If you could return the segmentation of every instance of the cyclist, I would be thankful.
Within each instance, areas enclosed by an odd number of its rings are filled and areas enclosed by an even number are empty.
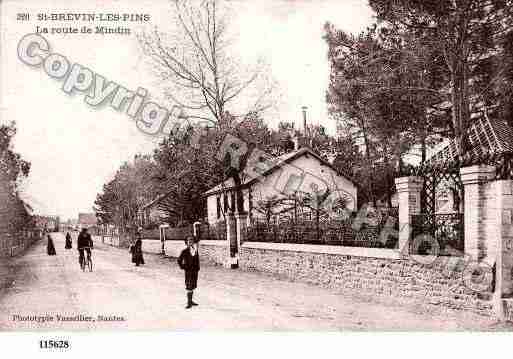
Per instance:
[[[77,248],[79,252],[79,263],[82,268],[82,266],[84,262],[84,250],[87,251],[87,255],[89,260],[91,257],[91,248],[93,248],[93,243],[91,235],[88,233],[87,228],[82,228],[77,240]]]

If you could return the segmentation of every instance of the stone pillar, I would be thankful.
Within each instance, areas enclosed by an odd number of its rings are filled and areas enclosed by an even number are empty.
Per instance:
[[[238,268],[238,261],[237,230],[237,226],[235,216],[233,212],[228,212],[226,215],[226,227],[228,246],[228,250],[229,250],[227,259],[226,266],[227,267],[234,269]]]
[[[489,221],[495,222],[493,210],[489,206],[490,202],[494,207],[495,197],[490,199],[491,193],[490,189],[492,181],[495,175],[495,167],[486,165],[478,165],[460,168],[461,179],[464,186],[464,252],[474,261],[481,262],[486,258],[487,262],[494,261],[496,246],[496,238],[487,234],[487,226]]]
[[[399,251],[406,255],[409,253],[409,241],[412,230],[411,223],[411,216],[415,214],[419,214],[421,209],[421,192],[423,184],[423,179],[420,177],[410,176],[408,177],[404,177],[396,178],[395,181],[396,189],[398,194],[399,214]]]
[[[236,214],[235,215],[236,219],[237,235],[237,243],[238,251],[240,251],[241,246],[244,242],[245,241],[246,229],[248,224],[247,220],[248,216],[246,213],[238,213]]]
[[[513,180],[500,180],[493,183],[497,198],[495,202],[497,206],[496,211],[497,224],[496,227],[497,245],[496,252],[496,277],[495,296],[496,311],[500,319],[504,319],[513,320],[511,309],[513,294]]]
[[[165,254],[165,228],[161,226],[159,226],[159,237],[161,245],[161,250],[160,254],[163,256],[165,256],[166,252]]]

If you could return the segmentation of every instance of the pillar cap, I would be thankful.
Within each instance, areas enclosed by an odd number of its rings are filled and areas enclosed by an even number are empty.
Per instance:
[[[495,166],[485,165],[476,165],[472,166],[464,167],[460,169],[461,180],[464,185],[469,184],[473,184],[485,182],[491,180],[495,177],[495,173],[496,169]]]
[[[235,217],[240,219],[243,218],[247,217],[248,215],[248,213],[246,212],[237,212],[233,214],[235,215]]]
[[[395,179],[395,183],[397,192],[412,191],[419,190],[422,188],[423,182],[423,178],[421,177],[413,176],[410,176],[406,177],[400,177]]]

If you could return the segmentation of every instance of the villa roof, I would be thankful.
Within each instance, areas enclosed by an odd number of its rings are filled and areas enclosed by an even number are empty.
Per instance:
[[[334,170],[338,174],[340,173],[327,161],[308,147],[304,146],[297,150],[274,158],[272,164],[261,176],[267,176],[273,173],[280,168],[287,164],[289,164],[298,158],[304,155],[310,155],[317,159],[324,165]],[[207,196],[232,189],[234,186],[233,178],[230,178],[217,185],[204,193],[204,196]],[[242,187],[248,187],[258,181],[258,179],[250,176],[246,176],[242,175]]]

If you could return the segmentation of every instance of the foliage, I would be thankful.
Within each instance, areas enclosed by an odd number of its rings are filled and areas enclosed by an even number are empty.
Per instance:
[[[454,136],[459,139],[459,152],[466,150],[462,135],[474,119],[484,112],[494,116],[511,117],[512,70],[511,46],[513,19],[511,1],[452,0],[432,1],[410,0],[371,0],[370,4],[377,15],[377,22],[361,33],[353,35],[337,29],[331,24],[326,24],[324,38],[328,45],[328,56],[331,66],[330,82],[327,97],[330,115],[337,121],[341,134],[362,148],[365,160],[357,171],[364,195],[372,201],[386,194],[389,203],[394,174],[403,162],[413,155],[420,155],[421,162],[426,160],[428,150],[442,139]],[[386,181],[374,181],[383,177]]]
[[[472,115],[482,110],[498,113],[505,99],[498,93],[505,71],[512,61],[507,56],[508,39],[511,39],[513,24],[513,2],[509,0],[450,0],[432,1],[410,0],[371,0],[370,4],[377,14],[378,18],[390,32],[397,34],[401,40],[410,42],[414,48],[426,47],[434,56],[439,57],[444,81],[438,86],[429,87],[450,102],[452,129],[455,137],[460,139],[472,121]],[[460,151],[464,150],[462,141]]]
[[[154,163],[149,156],[136,155],[133,161],[124,163],[115,174],[113,179],[104,185],[102,193],[98,194],[95,203],[94,209],[101,223],[106,223],[115,224],[123,229],[130,228],[135,228],[137,225],[137,215],[142,206],[151,200],[156,192],[152,181],[156,168]]]
[[[240,129],[237,122],[245,122],[241,127],[246,127],[245,131],[249,132],[261,113],[272,106],[272,84],[266,80],[266,71],[260,63],[252,70],[245,71],[238,62],[231,49],[228,37],[228,11],[222,2],[217,0],[209,0],[198,3],[176,0],[174,4],[174,20],[177,26],[174,33],[164,33],[157,29],[152,33],[143,33],[138,37],[143,50],[152,61],[156,72],[169,87],[166,94],[169,99],[188,112],[188,119],[199,119],[225,134]],[[232,168],[228,153],[224,159],[222,177],[233,179],[236,189],[238,211],[242,211],[241,171],[251,151],[242,159],[240,168]],[[252,98],[245,110],[234,115],[240,107],[243,93],[246,98]],[[216,157],[210,157],[210,161],[214,161]],[[206,153],[218,154],[207,150]],[[259,139],[254,135],[251,139]]]
[[[30,163],[22,159],[20,155],[12,150],[12,140],[16,133],[16,127],[14,121],[8,125],[0,125],[0,181],[2,185],[7,187],[10,193],[14,193],[17,189],[18,181],[28,176],[30,169]]]
[[[16,127],[14,121],[12,123],[0,126],[0,195],[2,195],[2,203],[0,223],[2,227],[6,225],[9,231],[16,232],[24,228],[30,227],[34,224],[31,215],[27,209],[28,205],[19,197],[18,188],[20,182],[29,175],[30,167],[30,163],[22,159],[20,155],[12,150],[12,140],[16,133]]]

